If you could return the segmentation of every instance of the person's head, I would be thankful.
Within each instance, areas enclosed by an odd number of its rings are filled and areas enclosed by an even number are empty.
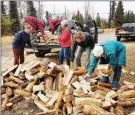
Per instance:
[[[74,34],[74,41],[79,42],[77,43],[82,43],[80,42],[84,41],[84,33],[81,31],[77,32]]]
[[[28,33],[30,33],[32,30],[32,28],[29,24],[25,23],[24,26],[24,30]]]
[[[93,50],[94,57],[95,55],[98,59],[99,58],[103,57],[104,53],[103,46],[97,45],[96,45]]]
[[[64,29],[67,27],[68,27],[68,21],[67,20],[63,20],[62,22],[61,20],[61,28]]]

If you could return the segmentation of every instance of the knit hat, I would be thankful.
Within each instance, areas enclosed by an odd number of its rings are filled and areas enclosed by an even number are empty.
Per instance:
[[[103,47],[98,45],[96,47],[95,45],[93,52],[94,56],[98,57],[102,55],[104,51],[103,52]]]

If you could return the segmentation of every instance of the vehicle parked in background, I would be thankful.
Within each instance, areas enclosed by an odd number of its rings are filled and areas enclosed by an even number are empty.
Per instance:
[[[99,27],[97,27],[98,34],[99,33],[104,33],[104,29],[102,29]],[[91,32],[94,32],[94,28],[95,27],[91,28]]]
[[[117,38],[117,41],[120,41],[122,37],[123,38],[127,38],[125,39],[134,38],[135,40],[135,23],[125,23],[121,26],[123,27],[120,27],[116,28],[115,34]]]

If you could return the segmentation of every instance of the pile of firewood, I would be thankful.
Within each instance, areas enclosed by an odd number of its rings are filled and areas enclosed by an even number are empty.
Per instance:
[[[100,77],[98,76],[91,78],[85,76],[85,68],[81,67],[74,70],[70,69],[67,65],[57,65],[46,58],[41,61],[32,61],[28,63],[24,64],[16,65],[3,73],[2,75],[3,79],[3,84],[1,88],[2,100],[2,106],[1,106],[3,110],[12,109],[13,105],[18,102],[24,99],[33,100],[33,104],[36,104],[43,112],[36,114],[39,115],[68,115],[66,114],[77,115],[82,114],[89,115],[124,115],[124,107],[135,106],[135,84],[130,82],[124,81],[124,85],[120,87],[117,91],[111,90],[111,84],[105,83],[99,81]]]

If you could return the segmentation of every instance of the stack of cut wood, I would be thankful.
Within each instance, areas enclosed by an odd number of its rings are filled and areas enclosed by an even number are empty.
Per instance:
[[[69,69],[68,65],[57,65],[46,58],[41,61],[32,61],[26,64],[16,65],[3,73],[2,75],[3,79],[3,84],[1,88],[2,98],[2,109],[4,110],[12,108],[14,104],[24,99],[29,100],[33,100],[33,104],[36,104],[43,112],[36,114],[39,115],[76,115],[82,114],[89,115],[124,115],[124,107],[135,106],[135,84],[130,82],[124,81],[124,85],[119,88],[117,92],[112,90],[111,89],[111,85],[108,83],[103,83],[99,81],[99,77],[91,78],[89,79],[84,76],[85,72],[85,68],[79,68],[75,71]]]
[[[58,44],[59,43],[58,38],[58,36],[56,35],[52,35],[51,32],[47,32],[46,35],[46,40],[47,38],[46,44]]]

